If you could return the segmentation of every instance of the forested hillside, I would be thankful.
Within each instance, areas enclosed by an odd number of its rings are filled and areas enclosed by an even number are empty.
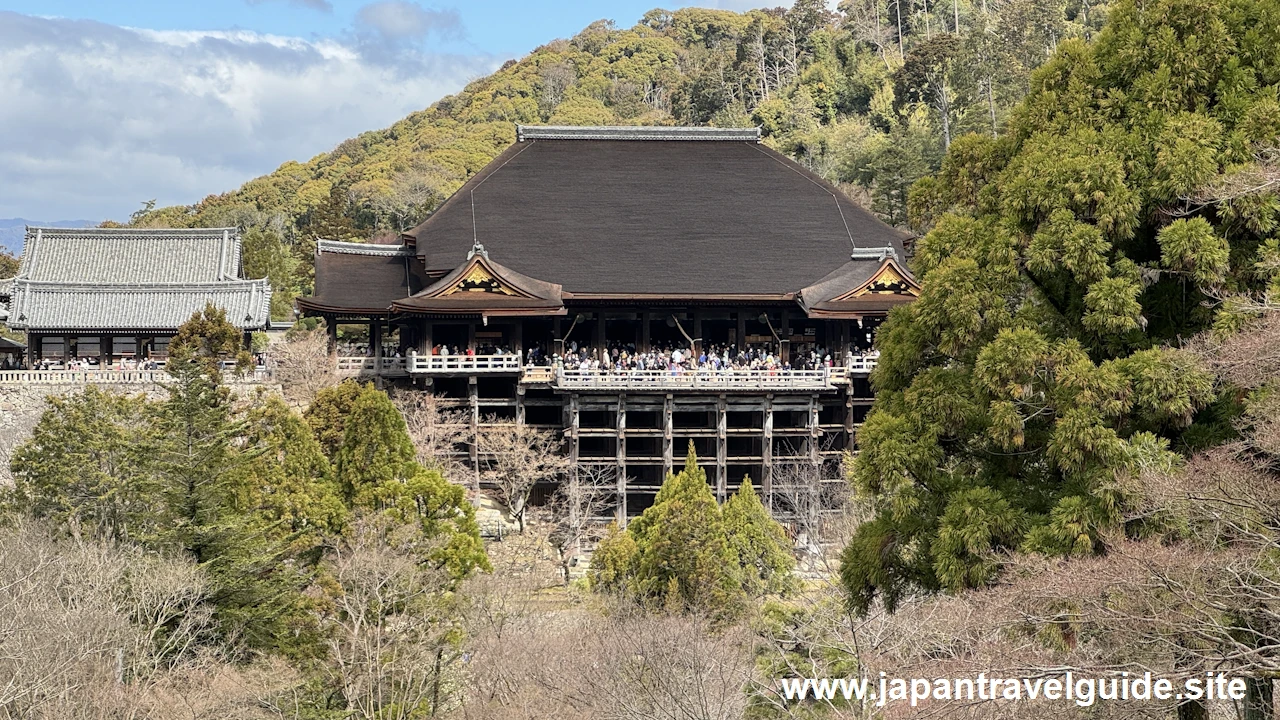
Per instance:
[[[236,190],[187,207],[147,208],[131,217],[135,224],[161,226],[240,226],[252,232],[246,240],[246,271],[253,277],[270,276],[277,288],[276,316],[285,316],[293,295],[309,290],[311,248],[315,238],[362,240],[412,227],[514,140],[515,124],[664,124],[762,127],[767,141],[833,181],[895,225],[907,223],[907,190],[915,180],[936,170],[951,140],[969,132],[1001,136],[1011,107],[1027,92],[1029,73],[1066,39],[1091,36],[1104,19],[1103,9],[1075,0],[1021,0],[907,4],[873,0],[848,0],[837,14],[828,12],[824,0],[799,0],[792,8],[738,13],[705,9],[653,10],[628,30],[607,21],[596,22],[570,40],[556,40],[387,129],[368,132],[306,162],[290,162]]]

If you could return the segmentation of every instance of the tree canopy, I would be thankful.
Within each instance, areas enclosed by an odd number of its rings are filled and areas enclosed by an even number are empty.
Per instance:
[[[860,451],[851,473],[856,488],[876,507],[875,519],[860,528],[843,556],[843,578],[857,608],[865,610],[877,595],[891,607],[910,589],[958,589],[986,584],[1001,567],[1003,554],[1017,549],[1060,555],[1091,554],[1103,533],[1118,526],[1128,499],[1116,481],[1143,468],[1174,466],[1177,455],[1233,430],[1221,411],[1233,401],[1179,342],[1213,325],[1232,325],[1246,303],[1222,299],[1260,297],[1273,279],[1267,263],[1275,214],[1274,192],[1226,196],[1211,190],[1242,172],[1259,172],[1280,133],[1280,110],[1275,94],[1280,65],[1262,46],[1274,45],[1273,5],[1239,0],[1165,0],[1144,6],[1125,0],[1111,7],[1110,21],[1093,43],[1068,39],[1030,79],[1031,92],[1011,113],[1007,135],[958,137],[936,175],[914,184],[910,203],[914,224],[927,228],[910,266],[924,289],[918,303],[895,310],[881,330],[876,405],[857,435]],[[1122,529],[1140,535],[1144,525],[1130,521]]]

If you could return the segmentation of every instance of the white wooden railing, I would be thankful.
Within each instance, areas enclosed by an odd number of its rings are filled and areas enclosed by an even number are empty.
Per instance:
[[[845,367],[851,374],[868,373],[876,367],[878,361],[876,357],[858,356],[854,356],[846,361]]]
[[[520,372],[521,368],[520,357],[515,354],[503,354],[499,355],[451,355],[447,356],[433,355],[417,355],[410,358],[409,373],[414,374],[453,373],[500,373]]]
[[[636,370],[616,372],[600,372],[588,370],[559,369],[556,375],[556,386],[568,389],[645,390],[691,389],[710,390],[791,390],[826,389],[831,387],[829,370],[763,370],[689,371],[678,373],[661,370]]]
[[[98,370],[14,370],[0,371],[0,385],[19,385],[30,384],[34,385],[69,384],[148,384],[172,382],[171,376],[163,370],[124,370],[100,369]],[[232,382],[257,383],[265,382],[271,379],[270,372],[263,370],[256,370],[242,376],[231,372],[227,372],[227,381]]]
[[[384,357],[381,361],[381,367],[379,371],[377,358],[360,356],[340,356],[336,359],[338,363],[337,372],[342,375],[352,375],[379,374],[385,376],[404,376],[407,371],[407,358]]]
[[[554,382],[556,377],[555,369],[549,366],[527,365],[522,371],[521,382],[529,384],[548,384]]]

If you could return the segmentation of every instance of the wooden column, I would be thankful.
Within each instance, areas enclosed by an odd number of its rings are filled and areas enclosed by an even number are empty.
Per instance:
[[[820,414],[820,407],[817,396],[811,396],[809,400],[808,419],[808,423],[810,432],[809,443],[809,454],[811,463],[818,464],[820,460],[820,444],[822,432],[819,424]]]
[[[670,393],[664,397],[663,418],[663,458],[664,476],[673,472],[674,461],[673,450],[673,397]]]
[[[574,394],[570,398],[567,410],[569,414],[566,433],[569,439],[569,451],[570,467],[576,471],[578,465],[579,455],[580,404],[578,395]]]
[[[470,447],[470,457],[473,473],[473,487],[478,491],[480,480],[479,455],[478,451],[479,423],[479,409],[477,380],[476,376],[469,376],[468,391],[471,440]],[[474,339],[474,324],[472,324],[472,331]]]
[[[652,313],[646,310],[642,314],[641,342],[637,349],[641,352],[648,352],[651,348],[651,333]]]
[[[621,393],[618,397],[616,439],[616,519],[620,527],[625,527],[626,521],[626,496],[627,492],[626,479],[627,470],[625,449],[626,439],[626,395]]]
[[[326,329],[328,337],[328,350],[330,355],[336,355],[337,351],[338,335],[338,325],[336,316],[325,316],[326,325]],[[137,354],[141,355],[141,351]]]
[[[518,427],[526,424],[526,411],[524,402],[526,391],[525,385],[518,381],[516,388],[516,424]]]
[[[845,388],[845,406],[846,410],[845,421],[845,427],[847,435],[846,444],[846,449],[852,453],[856,448],[854,414],[853,410],[854,406],[853,400],[854,394],[852,378],[850,379]]]
[[[512,346],[515,351],[521,365],[524,365],[523,340],[523,329],[524,321],[517,318],[512,333]]]
[[[372,320],[370,327],[370,340],[375,366],[375,386],[380,389],[383,387],[382,366],[383,349],[382,348],[382,322],[380,318]]]
[[[772,443],[774,422],[773,415],[773,394],[767,394],[763,406],[764,417],[762,458],[763,464],[762,490],[763,500],[767,508],[771,511],[773,506],[772,489],[773,463]]]
[[[722,503],[727,499],[727,405],[726,396],[721,394],[717,402],[717,449],[716,472],[716,492],[718,501]]]
[[[553,319],[552,336],[552,346],[549,351],[553,354],[557,354],[563,357],[565,351],[562,332],[562,326],[561,317],[556,317]]]
[[[736,345],[739,352],[745,350],[746,322],[747,315],[745,311],[739,310],[737,313],[737,332]]]
[[[105,369],[111,364],[113,351],[113,340],[112,336],[107,335],[99,337],[100,347],[99,367]]]
[[[470,349],[474,353],[476,349],[476,323],[472,321],[468,323],[468,332],[467,349]]]

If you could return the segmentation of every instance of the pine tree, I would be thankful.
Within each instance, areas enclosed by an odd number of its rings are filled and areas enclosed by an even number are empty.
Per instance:
[[[302,652],[310,623],[301,591],[310,582],[306,572],[290,560],[290,544],[271,533],[269,524],[255,514],[239,511],[236,501],[237,478],[252,455],[239,449],[235,440],[244,435],[245,425],[232,417],[230,390],[223,385],[217,359],[238,333],[223,315],[208,308],[178,330],[183,341],[165,368],[174,381],[166,387],[169,397],[153,409],[154,434],[147,448],[148,474],[163,518],[148,544],[160,549],[189,555],[208,571],[214,616],[223,637],[254,649],[280,649]]]
[[[729,550],[737,558],[738,576],[743,588],[750,596],[758,597],[768,594],[781,594],[793,590],[795,583],[793,575],[795,560],[784,528],[772,518],[763,505],[747,476],[739,489],[725,504],[722,509],[725,532]]]
[[[275,531],[285,537],[293,537],[297,548],[314,547],[324,534],[339,532],[346,525],[348,513],[332,468],[306,422],[277,395],[271,395],[250,410],[246,419],[243,445],[251,457],[239,467],[235,486],[236,504],[238,511],[255,514],[275,527]]]
[[[641,597],[659,604],[672,602],[670,588],[676,587],[685,610],[705,613],[727,619],[739,613],[743,604],[743,592],[735,576],[736,561],[726,539],[724,522],[703,470],[697,465],[697,458],[691,442],[684,470],[667,477],[654,502],[628,529],[638,549],[635,565],[635,591]]]
[[[15,450],[11,465],[16,483],[6,499],[6,504],[39,517],[50,519],[55,525],[72,530],[84,527],[115,541],[127,541],[152,534],[157,519],[144,483],[140,481],[146,458],[142,448],[150,430],[146,397],[114,394],[92,385],[75,394],[51,397],[30,438]]]
[[[360,383],[348,380],[337,385],[321,389],[304,414],[305,419],[311,428],[325,455],[332,463],[336,463],[339,449],[344,441],[346,422],[355,401],[361,394],[364,388]]]
[[[591,588],[597,592],[631,595],[635,593],[634,581],[639,550],[632,534],[621,528],[615,523],[611,523],[605,535],[599,542],[592,556],[589,577]]]
[[[342,421],[344,428],[342,442],[337,451],[335,465],[346,502],[352,507],[382,511],[396,504],[400,496],[398,485],[402,485],[416,474],[415,452],[404,419],[386,393],[366,384],[359,391]]]
[[[380,513],[418,529],[421,538],[420,549],[427,561],[446,570],[456,582],[477,570],[490,568],[479,534],[474,507],[467,501],[462,487],[448,483],[437,470],[424,468],[415,461],[415,451],[403,417],[385,392],[366,384],[359,391],[342,422],[344,427],[343,440],[337,452],[336,473],[346,502],[354,511]]]

